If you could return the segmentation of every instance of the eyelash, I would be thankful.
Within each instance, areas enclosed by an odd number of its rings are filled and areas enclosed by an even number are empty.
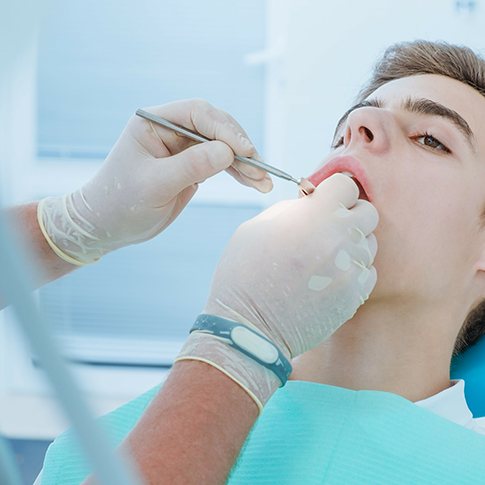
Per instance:
[[[431,139],[443,148],[434,147],[427,145],[422,144],[424,145],[422,146],[429,146],[429,148],[446,153],[451,153],[451,150],[435,137],[432,135],[426,132],[417,135],[412,137],[415,140],[422,138],[429,138]]]
[[[420,143],[420,145],[431,148],[433,150],[442,152],[447,153],[451,153],[451,150],[439,140],[435,137],[427,132],[415,135],[411,138],[414,140],[417,140],[421,138],[426,138],[431,139],[443,148],[435,147],[431,146]],[[343,136],[341,136],[336,142],[331,145],[331,149],[336,149],[342,145],[343,141]]]
[[[331,149],[336,149],[342,145],[343,141],[343,136],[341,136],[341,137],[336,140],[338,141],[333,142],[331,145]]]

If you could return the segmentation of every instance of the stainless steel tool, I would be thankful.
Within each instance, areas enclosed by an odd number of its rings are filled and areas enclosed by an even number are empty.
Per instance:
[[[289,181],[296,183],[299,186],[301,195],[307,195],[315,190],[313,184],[304,178],[296,178],[285,172],[277,168],[256,159],[236,155],[235,159],[242,162],[262,169],[271,174]],[[174,123],[166,119],[153,114],[141,109],[137,109],[136,115],[162,126],[170,129],[188,138],[200,142],[213,141],[206,137]]]

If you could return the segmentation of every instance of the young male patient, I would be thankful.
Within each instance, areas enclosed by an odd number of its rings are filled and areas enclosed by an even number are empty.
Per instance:
[[[468,49],[428,42],[414,42],[390,47],[375,68],[371,78],[358,97],[357,104],[346,113],[338,123],[331,152],[324,161],[324,167],[311,178],[316,183],[336,171],[352,172],[366,190],[366,196],[379,211],[380,221],[375,233],[379,246],[375,264],[378,274],[377,285],[370,298],[350,320],[320,346],[296,359],[292,378],[328,384],[351,389],[372,389],[395,393],[475,431],[485,434],[485,420],[473,419],[465,401],[463,381],[450,382],[450,362],[453,354],[461,352],[485,333],[485,194],[483,187],[485,176],[485,62]]]
[[[337,171],[351,173],[361,187],[361,198],[369,199],[379,212],[380,222],[375,233],[379,246],[375,264],[378,274],[377,284],[369,299],[348,322],[318,347],[294,360],[292,379],[314,382],[354,390],[377,390],[396,394],[448,420],[485,435],[485,420],[473,418],[465,402],[463,381],[450,381],[450,364],[452,356],[475,342],[485,330],[485,200],[485,61],[468,49],[440,43],[418,41],[391,46],[376,67],[369,82],[360,93],[357,105],[350,109],[338,123],[333,146],[322,167],[309,179],[316,185]],[[53,452],[45,461],[56,460]]]

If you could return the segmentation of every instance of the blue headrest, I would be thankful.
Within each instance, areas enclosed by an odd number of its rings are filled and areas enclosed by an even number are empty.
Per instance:
[[[481,417],[485,416],[485,335],[475,344],[464,352],[453,359],[451,369],[451,379],[465,379],[465,393],[467,402],[471,411],[475,417]]]

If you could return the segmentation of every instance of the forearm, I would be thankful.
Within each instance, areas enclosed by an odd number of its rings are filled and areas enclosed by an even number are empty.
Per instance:
[[[58,278],[74,270],[76,266],[69,264],[58,257],[51,248],[45,239],[41,231],[37,221],[37,202],[27,204],[11,208],[7,210],[7,216],[15,225],[20,235],[26,242],[33,254],[33,261],[38,265],[39,273],[34,283],[36,287]],[[0,297],[0,308],[3,308],[4,305]]]
[[[123,445],[134,458],[147,484],[194,485],[213,485],[224,484],[246,438],[258,415],[258,409],[255,403],[241,387],[214,367],[199,361],[182,361],[175,364],[169,377],[161,390]],[[90,479],[85,485],[94,484],[95,480]]]

